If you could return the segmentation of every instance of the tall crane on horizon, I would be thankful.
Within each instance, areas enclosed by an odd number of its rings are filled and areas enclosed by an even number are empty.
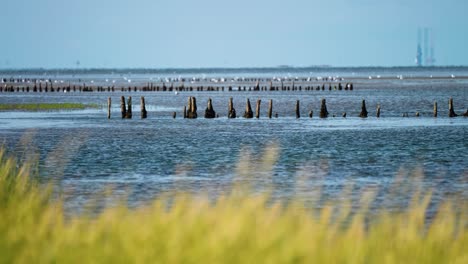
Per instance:
[[[421,67],[422,65],[422,58],[421,41],[421,30],[422,29],[418,28],[418,37],[417,50],[416,55],[415,62],[418,67]]]
[[[415,62],[418,67],[425,66],[434,66],[435,61],[434,52],[434,34],[432,28],[424,27],[426,28],[418,28],[417,38],[418,38],[416,55]],[[423,47],[421,44],[423,38]],[[424,54],[424,59],[422,58]]]

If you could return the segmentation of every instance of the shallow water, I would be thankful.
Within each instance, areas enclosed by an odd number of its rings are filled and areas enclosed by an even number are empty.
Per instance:
[[[171,92],[59,93],[4,93],[0,95],[0,103],[63,102],[96,103],[103,108],[74,111],[42,112],[0,112],[0,139],[9,150],[25,161],[35,152],[40,153],[39,162],[40,177],[42,181],[55,180],[55,184],[65,193],[68,209],[77,210],[106,187],[113,186],[118,196],[130,190],[128,201],[133,206],[140,205],[162,193],[174,190],[218,194],[226,191],[236,182],[249,182],[258,191],[273,187],[273,195],[279,199],[287,200],[294,196],[312,199],[320,188],[325,197],[337,197],[345,187],[353,183],[356,192],[368,189],[379,189],[377,199],[385,200],[390,190],[401,192],[387,201],[387,206],[401,207],[405,204],[410,194],[403,191],[410,185],[425,190],[433,189],[435,199],[443,199],[448,195],[457,195],[468,198],[468,117],[448,118],[447,99],[453,96],[456,111],[460,114],[468,108],[468,82],[464,80],[443,80],[420,79],[416,80],[369,80],[357,82],[354,91],[225,92],[181,92],[177,95]],[[198,114],[202,118],[207,99],[212,97],[214,109],[220,114],[220,118],[211,120],[201,118],[190,120],[181,118],[188,96],[197,96]],[[262,99],[261,119],[226,119],[228,97],[233,97],[238,116],[243,114],[246,99],[250,98],[253,108],[257,99]],[[133,120],[121,120],[118,103],[120,95],[133,96]],[[265,151],[277,147],[279,155],[270,172],[262,165]],[[139,96],[145,96],[149,119],[139,119]],[[326,98],[330,119],[318,119],[321,98]],[[269,98],[273,100],[273,112],[278,112],[279,118],[267,119],[266,112]],[[362,99],[366,100],[369,118],[365,119],[358,118]],[[113,99],[112,118],[107,121],[105,106],[108,96]],[[296,99],[301,101],[301,118],[296,120],[294,109]],[[439,118],[432,118],[433,101],[439,102]],[[376,104],[382,105],[381,118],[375,118]],[[240,169],[248,169],[247,177],[239,177]],[[393,187],[400,180],[399,176],[404,178],[403,187]],[[238,162],[248,154],[250,163]],[[410,175],[420,173],[425,176],[421,179]],[[314,110],[314,116],[311,120],[307,113]],[[402,113],[408,113],[410,118],[401,118]],[[178,114],[176,119],[171,118],[174,111]],[[343,112],[347,112],[347,118],[340,117]],[[420,111],[421,117],[414,117]]]

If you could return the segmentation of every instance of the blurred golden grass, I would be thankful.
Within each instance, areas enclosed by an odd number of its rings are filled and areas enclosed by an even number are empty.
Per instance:
[[[467,203],[446,201],[440,207],[436,216],[427,221],[426,213],[431,197],[430,193],[416,193],[409,207],[401,212],[390,212],[383,208],[371,214],[367,209],[373,198],[373,191],[366,192],[361,196],[360,209],[352,213],[350,201],[326,202],[318,213],[304,208],[299,200],[290,201],[288,205],[272,201],[267,194],[250,195],[247,186],[241,184],[213,201],[206,196],[183,194],[163,195],[148,205],[135,209],[129,209],[124,203],[104,210],[97,215],[74,215],[65,217],[61,199],[52,198],[51,186],[39,186],[31,177],[28,165],[20,166],[12,159],[6,157],[4,150],[0,150],[0,263],[156,263],[363,263],[468,263]],[[262,169],[267,177],[279,153],[275,146],[267,149],[255,166],[248,161],[253,157],[245,151],[241,152],[237,173],[248,177],[249,171]]]

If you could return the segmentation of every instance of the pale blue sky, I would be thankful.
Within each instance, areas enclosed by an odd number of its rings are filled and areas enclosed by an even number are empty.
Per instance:
[[[76,67],[75,62],[80,59],[81,67],[148,67],[155,68],[176,67],[246,67],[288,65],[297,66],[320,65],[345,66],[414,66],[418,27],[432,27],[435,34],[435,55],[438,65],[468,65],[468,0],[291,0],[287,1],[265,0],[238,0],[234,1],[208,0],[189,1],[183,0],[0,0],[0,68],[23,68],[40,67],[51,68]]]

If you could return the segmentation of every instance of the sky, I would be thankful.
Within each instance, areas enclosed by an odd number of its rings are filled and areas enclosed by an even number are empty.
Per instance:
[[[231,1],[215,0],[51,0],[0,0],[0,68],[193,68],[220,67],[273,67],[281,65],[297,66],[326,65],[341,67],[348,66],[413,66],[416,54],[418,27],[430,27],[434,31],[435,65],[468,65],[468,29],[468,0],[291,0],[287,1],[267,0],[235,0]]]

